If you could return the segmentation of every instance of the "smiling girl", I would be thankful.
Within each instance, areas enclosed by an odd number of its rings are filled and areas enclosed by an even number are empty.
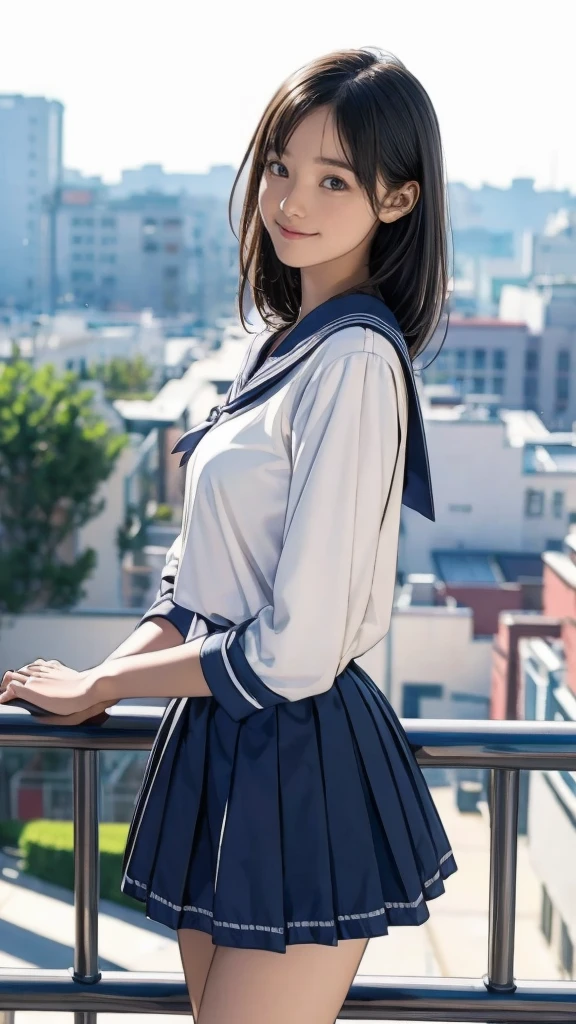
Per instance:
[[[447,292],[445,180],[438,123],[426,91],[399,61],[369,50],[343,50],[312,62],[283,83],[261,118],[239,173],[250,166],[240,231],[240,310],[249,292],[266,327],[252,342],[224,404],[176,443],[187,471],[182,531],[168,555],[157,598],[132,635],[102,665],[80,672],[40,660],[4,677],[2,703],[19,696],[75,723],[125,697],[171,696],[152,749],[132,821],[124,859],[123,891],[145,902],[147,915],[177,931],[194,1017],[203,1024],[331,1024],[339,1013],[370,937],[385,935],[390,926],[420,926],[456,865],[443,825],[401,723],[384,695],[356,661],[387,634],[392,610],[402,503],[434,519],[426,445],[411,363],[438,326]]]

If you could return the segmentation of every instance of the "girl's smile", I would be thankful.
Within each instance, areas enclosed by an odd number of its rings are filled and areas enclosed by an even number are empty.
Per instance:
[[[310,237],[314,237],[319,233],[307,233],[301,232],[287,228],[282,225],[277,221],[275,222],[284,238],[291,239],[301,239]]]

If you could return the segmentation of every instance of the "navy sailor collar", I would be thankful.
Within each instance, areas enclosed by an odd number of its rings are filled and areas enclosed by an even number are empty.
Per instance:
[[[187,462],[204,434],[216,423],[222,414],[231,414],[247,406],[260,398],[332,334],[339,330],[353,326],[367,327],[383,335],[392,343],[400,359],[406,383],[408,399],[408,418],[404,488],[401,502],[432,521],[435,519],[430,470],[423,419],[412,364],[407,346],[395,316],[382,300],[374,296],[359,292],[326,300],[305,316],[289,332],[271,356],[266,359],[256,371],[252,372],[264,348],[272,340],[268,330],[256,337],[249,347],[242,365],[223,404],[212,409],[206,420],[184,433],[173,448],[171,453],[184,452],[180,466]]]

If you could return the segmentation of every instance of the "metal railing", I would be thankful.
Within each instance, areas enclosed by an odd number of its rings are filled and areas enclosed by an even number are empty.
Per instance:
[[[449,978],[357,976],[338,1019],[474,1022],[574,1022],[576,1018],[576,982],[514,980],[514,955],[519,773],[521,769],[576,770],[576,723],[426,720],[406,719],[402,723],[421,767],[478,767],[491,769],[489,929],[486,976],[479,978]],[[19,709],[6,706],[0,711],[0,744],[13,747],[73,748],[74,754],[75,923],[76,927],[74,962],[70,970],[0,969],[0,1010],[56,1010],[75,1013],[75,1024],[96,1024],[97,1012],[192,1014],[183,974],[172,972],[98,971],[98,902],[99,880],[98,829],[98,750],[150,749],[164,709],[121,705],[111,708],[109,721],[99,726],[54,726]]]

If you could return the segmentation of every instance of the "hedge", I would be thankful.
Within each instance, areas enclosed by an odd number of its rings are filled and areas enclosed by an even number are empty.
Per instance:
[[[0,822],[0,842],[19,846],[24,860],[24,870],[37,877],[72,890],[74,886],[73,822],[41,819],[26,822],[12,821]],[[129,828],[128,823],[100,823],[99,828],[100,860],[100,897],[143,911],[144,904],[125,895],[120,890],[122,861]]]

